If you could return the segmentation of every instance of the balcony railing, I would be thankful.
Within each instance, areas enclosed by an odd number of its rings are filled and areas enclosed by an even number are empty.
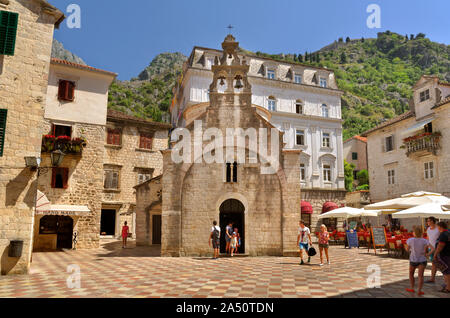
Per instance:
[[[404,139],[404,143],[402,147],[406,149],[406,155],[409,156],[421,152],[428,152],[434,154],[432,155],[437,155],[437,152],[440,148],[440,144],[441,134],[437,132],[438,133],[425,133],[418,135],[409,137]]]
[[[56,137],[52,135],[44,135],[42,141],[41,153],[50,153],[56,150],[59,150],[66,154],[76,154],[81,155],[84,147],[86,147],[86,138],[75,138],[71,139],[69,136],[64,136]]]

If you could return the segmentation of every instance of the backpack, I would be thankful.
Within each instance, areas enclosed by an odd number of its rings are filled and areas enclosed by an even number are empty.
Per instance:
[[[219,240],[220,233],[216,227],[214,227],[213,234],[213,239],[215,240]]]

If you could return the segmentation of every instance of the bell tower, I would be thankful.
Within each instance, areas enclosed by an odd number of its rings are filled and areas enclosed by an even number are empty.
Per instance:
[[[218,64],[212,66],[213,77],[213,81],[210,87],[210,107],[231,106],[251,106],[251,86],[248,81],[247,75],[249,70],[245,57],[239,58],[237,52],[239,44],[231,34],[228,34],[223,43],[222,42],[223,55],[220,59]]]

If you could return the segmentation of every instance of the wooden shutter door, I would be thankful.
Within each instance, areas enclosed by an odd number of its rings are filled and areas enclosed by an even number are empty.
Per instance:
[[[119,145],[121,144],[120,141],[120,135],[121,133],[119,129],[115,129],[113,134],[114,138],[113,144],[115,145]]]
[[[12,12],[4,11],[0,11],[0,54],[4,55],[8,55],[12,56],[15,52],[15,45],[17,33],[18,19],[19,14]]]
[[[68,168],[60,168],[63,170],[61,171],[63,178],[63,188],[66,189],[68,188],[69,170]]]
[[[6,131],[7,113],[7,109],[0,109],[0,157],[3,156],[4,143]]]
[[[61,100],[65,100],[66,84],[66,82],[62,80],[59,81],[58,90],[58,99]]]
[[[56,180],[57,168],[52,168],[52,172],[51,185],[52,188],[55,188],[56,184]]]
[[[112,130],[110,129],[108,129],[107,132],[107,144],[112,144],[113,142]]]
[[[72,82],[67,82],[67,100],[72,101],[74,100],[75,84]]]
[[[118,185],[118,181],[119,173],[117,172],[112,172],[112,187],[113,189],[117,189],[119,188]]]
[[[105,171],[105,189],[109,189],[113,188],[113,172],[111,171]]]

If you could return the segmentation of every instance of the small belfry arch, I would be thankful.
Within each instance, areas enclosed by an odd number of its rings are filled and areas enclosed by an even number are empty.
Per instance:
[[[220,64],[216,64],[212,66],[213,76],[213,81],[210,87],[210,95],[229,93],[235,94],[236,93],[251,93],[251,86],[248,81],[247,74],[249,70],[245,57],[241,60],[239,57],[237,52],[239,44],[230,33],[225,39],[225,40],[222,44],[223,54],[220,60]],[[225,87],[225,89],[221,89],[221,87]]]

